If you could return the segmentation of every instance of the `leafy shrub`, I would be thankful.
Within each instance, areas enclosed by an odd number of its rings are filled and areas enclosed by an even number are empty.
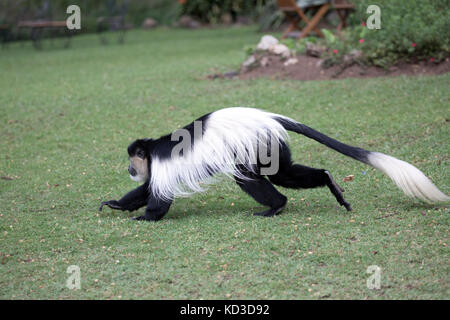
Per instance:
[[[365,0],[348,0],[355,4],[355,12],[350,15],[348,28],[344,29],[340,37],[335,37],[330,31],[323,30],[326,39],[317,41],[325,43],[329,49],[325,56],[328,60],[326,65],[342,63],[345,55],[352,51],[361,50],[364,54],[360,60],[364,63],[383,67],[387,67],[401,60],[417,60],[430,59],[437,62],[450,55],[450,0]],[[265,30],[278,27],[284,22],[284,16],[278,8],[275,0],[267,0],[260,11],[260,29]],[[369,5],[378,5],[381,10],[381,30],[369,30],[364,24],[369,15],[366,11]],[[307,42],[315,42],[314,38],[309,37],[300,41],[296,48],[297,52],[302,52]]]
[[[234,22],[238,16],[248,16],[253,17],[257,16],[267,1],[265,0],[188,0],[183,4],[182,13],[183,14],[189,15],[205,23],[211,23],[213,24],[222,22],[225,15],[230,16]]]
[[[347,50],[343,48],[344,52],[354,48],[362,50],[367,63],[379,66],[386,67],[400,60],[408,60],[431,59],[438,61],[449,55],[450,51],[450,13],[448,9],[450,5],[450,1],[446,0],[398,0],[394,1],[386,0],[360,0],[355,2],[356,10],[352,18],[353,22],[360,22],[346,32],[347,37],[345,38]],[[368,6],[373,4],[378,5],[381,10],[381,29],[370,30],[365,26],[365,22],[369,15],[366,11]]]
[[[258,13],[258,17],[259,31],[276,30],[280,28],[280,27],[286,19],[284,14],[279,8],[277,4],[276,0],[267,0],[264,5],[259,8]]]

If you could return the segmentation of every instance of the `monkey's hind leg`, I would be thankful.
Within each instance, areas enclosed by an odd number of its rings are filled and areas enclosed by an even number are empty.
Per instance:
[[[259,203],[270,207],[268,210],[261,212],[254,213],[255,216],[260,216],[269,217],[274,216],[280,214],[286,205],[287,201],[287,198],[275,189],[275,188],[268,180],[261,176],[253,173],[243,171],[241,172],[246,176],[250,178],[251,180],[242,179],[237,177],[235,177],[236,182],[242,190],[248,194]]]
[[[300,189],[300,188],[305,189],[327,186],[335,197],[339,204],[345,207],[347,211],[352,211],[350,204],[346,202],[343,196],[344,189],[339,186],[334,180],[329,171],[321,169],[317,169],[297,164],[288,164],[281,167],[277,174],[268,177],[274,184],[289,188]]]
[[[351,205],[347,202],[345,200],[343,196],[343,192],[346,191],[336,183],[331,174],[329,171],[325,170],[324,172],[328,177],[327,185],[330,190],[340,205],[345,207],[347,211],[352,211]]]

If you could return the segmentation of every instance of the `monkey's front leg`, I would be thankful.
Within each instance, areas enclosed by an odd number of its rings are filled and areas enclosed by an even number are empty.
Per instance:
[[[139,187],[131,191],[119,200],[112,200],[101,202],[99,209],[99,211],[102,211],[103,206],[107,206],[111,208],[111,209],[115,209],[125,211],[125,210],[130,211],[134,211],[146,205],[148,201],[149,196],[148,187],[148,181]]]
[[[173,200],[163,200],[155,196],[150,192],[150,195],[148,200],[147,207],[145,213],[145,215],[133,218],[133,220],[137,220],[156,221],[160,220],[168,211],[171,205],[172,201]]]

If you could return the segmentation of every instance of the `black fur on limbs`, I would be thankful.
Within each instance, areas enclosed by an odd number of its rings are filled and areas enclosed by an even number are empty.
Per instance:
[[[278,161],[279,165],[277,174],[266,176],[261,175],[260,165],[253,165],[252,170],[248,170],[248,166],[240,165],[236,167],[240,174],[234,176],[236,182],[241,189],[259,203],[269,208],[265,211],[253,213],[257,216],[270,217],[280,214],[285,207],[288,199],[276,189],[274,185],[296,189],[306,189],[327,186],[340,204],[350,211],[351,207],[345,200],[342,194],[344,190],[337,185],[327,170],[312,168],[292,163],[289,147],[283,141],[278,145],[279,157]],[[105,205],[112,209],[131,212],[146,206],[145,214],[132,219],[137,220],[158,221],[167,213],[173,201],[154,194],[150,184],[152,156],[156,156],[164,158],[169,158],[176,143],[171,140],[170,135],[166,135],[156,140],[149,139],[137,140],[129,146],[128,152],[131,159],[142,152],[144,157],[149,159],[148,164],[149,177],[142,185],[128,193],[119,200],[102,201],[99,208],[100,212]],[[208,114],[196,120],[202,120],[204,128],[208,126]],[[185,127],[190,133],[194,129],[192,124]],[[279,119],[275,119],[289,130],[288,125]],[[211,176],[217,173],[210,169]],[[135,173],[135,169],[131,168],[130,173]]]
[[[146,206],[145,215],[132,218],[133,220],[137,220],[158,221],[167,213],[171,205],[172,201],[165,201],[155,196],[150,192],[148,187],[149,185],[148,180],[146,183],[128,193],[119,200],[102,201],[98,211],[102,211],[103,206],[107,206],[113,209],[124,211],[129,211],[131,212],[140,209],[141,207]]]
[[[292,162],[290,150],[287,144],[287,131],[292,131],[314,140],[342,154],[380,170],[392,179],[395,184],[407,195],[429,203],[450,202],[450,197],[443,193],[418,169],[409,163],[385,154],[347,145],[288,117],[252,108],[225,108],[205,115],[181,129],[157,139],[139,139],[130,144],[128,151],[130,163],[129,169],[130,179],[144,183],[118,200],[105,201],[100,204],[99,211],[105,206],[118,210],[134,211],[146,205],[145,214],[133,219],[137,220],[158,221],[167,213],[174,198],[205,190],[202,182],[207,181],[214,175],[222,173],[233,177],[242,190],[268,209],[255,215],[267,217],[280,214],[287,204],[287,198],[276,189],[274,185],[294,189],[305,189],[323,187],[327,186],[340,205],[351,211],[351,206],[343,197],[344,190],[336,183],[328,170],[309,167]],[[262,164],[268,161],[257,151],[261,142],[271,153],[269,168],[276,170],[267,175]],[[179,150],[180,142],[173,137],[186,137],[188,149]],[[276,142],[277,154],[271,149]],[[278,166],[273,162],[278,160]]]
[[[339,204],[345,207],[348,212],[352,210],[350,204],[346,202],[342,194],[344,191],[334,180],[329,171],[322,169],[317,169],[297,164],[292,163],[290,151],[289,147],[284,143],[280,146],[279,153],[279,169],[277,173],[266,177],[256,173],[260,171],[259,167],[251,172],[243,166],[238,167],[241,174],[249,179],[245,179],[235,176],[235,180],[238,186],[260,204],[270,208],[262,212],[257,212],[253,214],[256,216],[271,217],[280,214],[287,204],[287,198],[276,189],[273,184],[287,188],[300,189],[306,189],[327,186],[335,197]],[[113,209],[132,212],[146,206],[145,215],[132,218],[136,220],[159,221],[168,211],[172,202],[171,200],[163,200],[153,195],[149,188],[149,180],[139,187],[131,191],[119,200],[113,200],[102,202],[99,208],[100,212],[105,205]]]
[[[268,217],[280,214],[286,205],[288,199],[276,189],[273,184],[287,188],[300,189],[306,189],[327,186],[335,197],[339,204],[345,207],[348,212],[352,210],[350,204],[346,202],[343,196],[344,189],[339,186],[334,180],[330,172],[323,169],[317,169],[297,164],[292,163],[289,147],[285,144],[281,145],[279,155],[279,169],[276,174],[265,177],[241,168],[240,172],[251,179],[246,180],[235,177],[237,184],[248,194],[259,203],[270,208],[263,212],[258,212],[253,215]],[[267,178],[272,182],[270,183]]]
[[[318,169],[292,163],[290,151],[289,147],[283,143],[280,148],[280,153],[279,160],[280,166],[278,172],[274,175],[268,176],[271,182],[277,185],[288,188],[299,189],[306,189],[327,186],[340,205],[345,207],[348,211],[352,211],[350,204],[346,202],[343,196],[344,189],[337,184],[333,178],[330,172],[324,169]]]

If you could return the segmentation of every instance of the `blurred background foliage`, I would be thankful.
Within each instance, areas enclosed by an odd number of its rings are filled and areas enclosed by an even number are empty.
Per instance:
[[[364,52],[369,63],[384,67],[392,64],[399,60],[432,59],[437,62],[450,55],[450,0],[398,0],[394,1],[390,0],[361,0],[355,1],[356,10],[351,19],[354,27],[348,30],[348,43],[359,44],[360,49]],[[377,4],[381,10],[381,30],[370,30],[363,25],[369,15],[365,11],[370,4]],[[363,43],[358,42],[363,39]]]
[[[172,25],[178,20],[181,15],[188,15],[205,24],[217,24],[239,22],[239,18],[245,18],[245,21],[258,23],[261,29],[277,28],[284,22],[284,16],[279,10],[275,0],[0,0],[0,23],[12,23],[18,20],[30,19],[36,16],[47,1],[51,4],[51,16],[56,19],[62,19],[67,16],[66,9],[70,4],[76,4],[81,7],[83,21],[86,22],[104,15],[109,4],[119,6],[126,2],[128,7],[127,16],[128,21],[136,26],[140,26],[145,18],[150,17],[156,20],[159,24]],[[401,34],[413,32],[425,34],[429,37],[428,30],[431,25],[432,29],[449,26],[449,14],[450,0],[398,0],[394,1],[384,0],[348,0],[356,5],[356,9],[349,22],[354,25],[366,20],[367,16],[366,10],[369,5],[374,4],[380,6],[384,24],[383,28],[387,28],[391,31],[400,28]],[[89,25],[84,29],[90,30]]]
[[[13,23],[19,20],[33,19],[38,15],[47,1],[50,3],[52,19],[61,19],[66,17],[66,8],[72,4],[76,4],[80,6],[82,13],[83,24],[86,31],[95,31],[95,28],[91,30],[89,21],[95,20],[99,16],[103,16],[107,10],[108,5],[114,4],[119,6],[126,2],[128,6],[127,17],[128,21],[136,26],[140,26],[144,19],[149,17],[154,19],[160,24],[167,25],[171,25],[175,23],[181,15],[188,15],[205,24],[219,24],[229,17],[235,22],[239,16],[244,16],[255,19],[267,3],[272,2],[267,0],[183,0],[89,0],[0,0],[0,23]]]
[[[170,24],[177,19],[180,13],[181,6],[179,2],[175,0],[78,0],[53,0],[48,2],[50,5],[51,17],[54,19],[63,19],[67,17],[66,8],[70,5],[75,4],[81,6],[83,29],[89,32],[95,31],[95,27],[91,28],[99,16],[105,16],[108,12],[108,6],[119,7],[127,3],[127,20],[135,26],[139,26],[145,18],[150,17],[162,24]],[[34,19],[40,12],[47,1],[45,0],[0,0],[0,23],[13,23],[19,20],[25,20]]]
[[[450,54],[450,0],[375,0],[348,0],[355,4],[355,11],[349,16],[349,26],[339,38],[335,45],[339,53],[336,58],[354,48],[364,51],[369,62],[376,65],[384,66],[403,58],[411,58],[436,57],[438,61]],[[14,25],[18,21],[40,18],[45,2],[50,3],[50,18],[61,20],[67,18],[66,9],[70,4],[78,4],[82,12],[82,33],[96,31],[98,17],[111,14],[111,7],[120,8],[125,2],[127,6],[126,21],[130,27],[140,27],[146,18],[153,18],[159,25],[176,26],[181,16],[187,16],[204,25],[214,25],[240,23],[258,23],[260,31],[279,31],[284,29],[285,16],[278,8],[276,0],[50,0],[0,0],[0,24]],[[367,29],[363,24],[368,18],[367,7],[374,4],[381,8],[381,29],[376,31]],[[330,11],[326,20],[332,27],[337,15],[334,12]],[[23,39],[28,34],[16,35],[15,39]]]
[[[245,17],[251,19],[256,19],[261,11],[267,3],[272,2],[265,0],[212,0],[208,1],[202,0],[187,0],[185,1],[181,1],[183,4],[182,13],[193,17],[204,23],[216,24],[217,23],[223,23],[238,22],[238,17]]]

